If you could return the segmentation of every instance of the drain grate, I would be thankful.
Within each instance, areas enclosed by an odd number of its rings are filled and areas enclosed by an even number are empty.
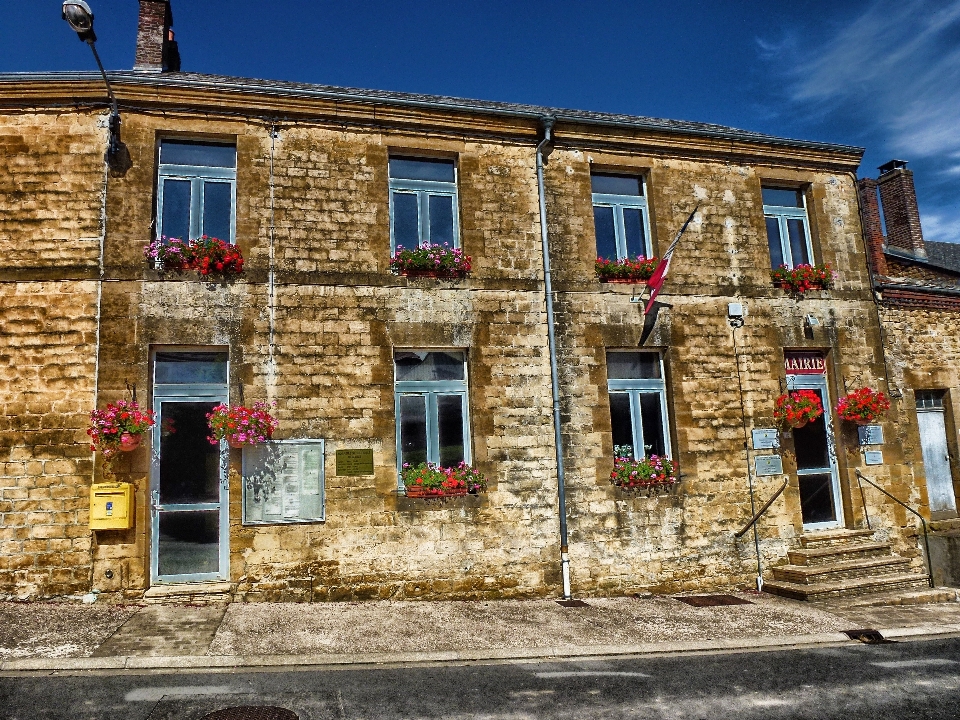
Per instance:
[[[730,595],[721,594],[719,595],[685,596],[675,597],[675,599],[695,607],[706,607],[753,604],[751,601]]]
[[[268,706],[240,706],[219,710],[203,716],[202,720],[299,720],[299,716],[290,710],[278,707]]]
[[[589,607],[588,603],[587,603],[582,600],[570,599],[572,600],[559,600],[555,602],[560,605],[566,607]]]
[[[891,643],[895,641],[884,638],[880,632],[874,629],[857,629],[844,631],[848,637],[866,644],[880,644]]]

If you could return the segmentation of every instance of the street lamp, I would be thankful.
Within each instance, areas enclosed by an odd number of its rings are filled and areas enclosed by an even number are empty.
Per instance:
[[[82,0],[66,0],[62,6],[62,17],[78,35],[79,39],[90,46],[106,86],[111,105],[111,113],[109,119],[109,141],[106,156],[107,164],[116,175],[123,175],[131,164],[129,152],[120,139],[120,127],[121,121],[116,100],[95,46],[96,36],[93,27],[94,15],[88,4]]]

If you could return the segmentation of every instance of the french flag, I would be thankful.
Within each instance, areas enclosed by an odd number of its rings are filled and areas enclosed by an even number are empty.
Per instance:
[[[683,234],[694,218],[700,206],[699,203],[694,209],[673,240],[664,254],[647,283],[647,287],[650,291],[650,296],[644,310],[645,314],[649,312],[664,283],[670,264],[672,256]]]

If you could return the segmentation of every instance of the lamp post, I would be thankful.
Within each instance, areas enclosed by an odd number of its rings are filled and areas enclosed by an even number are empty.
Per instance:
[[[96,36],[93,27],[94,15],[88,4],[83,0],[66,0],[62,6],[62,17],[78,35],[80,40],[87,43],[91,49],[106,86],[111,105],[111,112],[108,122],[109,138],[106,161],[112,171],[122,175],[130,166],[129,152],[120,139],[120,126],[121,122],[116,99],[95,46]]]

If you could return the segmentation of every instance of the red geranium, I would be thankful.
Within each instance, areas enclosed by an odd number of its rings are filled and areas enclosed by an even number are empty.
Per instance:
[[[774,284],[797,294],[802,295],[807,291],[815,289],[829,289],[832,285],[834,277],[834,272],[829,264],[818,265],[800,264],[791,269],[784,265],[770,272]]]
[[[777,398],[775,404],[774,417],[779,425],[795,428],[801,427],[823,415],[823,408],[821,400],[818,394],[811,390],[797,390],[782,394]]]
[[[194,240],[170,239],[162,237],[144,247],[144,256],[154,263],[161,272],[173,272],[179,274],[188,270],[194,270],[204,277],[214,274],[226,276],[243,273],[244,260],[238,247],[225,241],[205,235]]]
[[[881,391],[876,391],[868,387],[851,392],[837,403],[837,413],[843,419],[861,424],[865,424],[873,422],[884,414],[890,407],[889,398]]]

